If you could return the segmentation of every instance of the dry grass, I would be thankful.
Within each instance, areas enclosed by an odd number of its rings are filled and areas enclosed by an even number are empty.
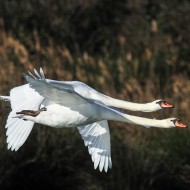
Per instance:
[[[0,134],[1,151],[0,164],[0,175],[4,177],[0,178],[0,188],[5,189],[13,186],[21,189],[43,187],[45,183],[49,188],[66,189],[128,189],[139,190],[178,189],[182,190],[189,189],[190,182],[189,175],[190,170],[189,153],[189,130],[173,129],[169,130],[155,129],[146,129],[142,127],[115,122],[110,122],[112,148],[113,168],[108,174],[103,174],[93,170],[93,166],[87,151],[77,131],[73,129],[56,130],[44,126],[36,125],[28,140],[18,152],[11,152],[6,149],[5,123],[9,111],[8,104],[1,102],[0,107],[0,119],[1,123]],[[149,28],[153,35],[145,35],[140,46],[142,35],[137,35],[142,31],[137,32],[134,41],[128,36],[121,33],[114,37],[120,47],[109,48],[116,54],[112,55],[107,47],[101,47],[105,55],[97,55],[84,51],[74,52],[63,43],[58,43],[49,35],[44,39],[36,28],[29,35],[23,34],[18,37],[12,33],[5,31],[4,20],[0,18],[0,94],[8,95],[11,88],[25,83],[22,73],[42,67],[47,78],[58,80],[80,80],[90,85],[102,93],[124,100],[138,102],[148,102],[162,97],[175,105],[175,109],[160,111],[153,113],[134,113],[138,115],[153,118],[164,118],[172,116],[181,118],[186,124],[190,123],[188,114],[190,105],[189,95],[190,91],[190,84],[188,76],[183,75],[189,71],[181,73],[177,70],[179,60],[179,65],[189,68],[184,60],[180,60],[179,53],[181,49],[175,43],[181,44],[182,39],[181,35],[174,37],[169,34],[160,35],[160,23],[156,20],[149,20]],[[84,3],[86,9],[99,1],[81,1],[70,4],[70,1],[66,1],[68,10],[72,10]],[[128,27],[132,30],[132,24],[138,26],[138,20],[133,19],[134,15],[130,14],[128,19],[133,22]],[[135,11],[140,5],[137,0],[134,7],[133,1],[129,1],[129,6]],[[59,27],[59,19],[52,23]],[[133,50],[127,45],[133,44]],[[187,50],[185,44],[182,50]],[[125,24],[122,31],[125,31]]]
[[[133,189],[138,189],[140,183],[142,187],[149,187],[149,189],[160,186],[158,182],[161,177],[165,177],[166,173],[171,174],[176,168],[172,170],[162,171],[158,174],[160,167],[168,168],[161,160],[165,159],[165,163],[169,163],[169,157],[174,153],[166,146],[178,146],[178,141],[173,145],[168,142],[171,138],[178,138],[176,132],[166,132],[153,129],[148,130],[137,126],[114,122],[110,123],[112,139],[113,171],[106,175],[93,171],[91,160],[78,134],[72,129],[68,131],[56,131],[43,127],[35,128],[28,140],[19,153],[12,153],[6,150],[6,143],[4,126],[8,112],[7,104],[1,102],[1,153],[2,151],[1,163],[5,162],[6,167],[1,167],[0,173],[5,176],[0,181],[1,187],[9,187],[8,180],[13,184],[23,189],[23,185],[13,180],[12,176],[22,172],[16,179],[21,181],[25,168],[31,172],[39,172],[38,177],[29,176],[24,184],[27,185],[32,180],[36,180],[38,185],[42,183],[38,179],[47,180],[47,176],[53,173],[54,177],[60,178],[54,184],[48,182],[49,186],[56,187],[64,186],[66,188],[72,187],[76,189],[86,186],[90,189],[114,189],[119,183],[123,187]],[[7,95],[12,87],[25,83],[22,76],[22,73],[32,69],[42,67],[47,77],[59,80],[79,80],[89,84],[98,90],[108,95],[121,99],[138,102],[147,102],[159,98],[163,98],[175,104],[175,109],[170,111],[166,111],[147,114],[137,113],[135,115],[143,115],[153,118],[155,117],[160,118],[174,116],[182,118],[182,120],[188,123],[188,110],[190,102],[188,96],[190,93],[189,80],[182,75],[173,75],[169,83],[169,87],[164,86],[164,90],[160,88],[158,79],[156,75],[154,81],[147,78],[140,80],[131,75],[128,78],[127,74],[131,68],[130,64],[135,65],[135,62],[128,63],[126,59],[120,58],[113,60],[103,57],[97,58],[90,55],[86,52],[79,56],[74,56],[66,47],[54,44],[49,38],[49,46],[43,47],[40,42],[40,38],[36,32],[34,32],[34,41],[27,39],[31,47],[28,48],[20,41],[2,31],[2,42],[0,46],[1,53],[0,72],[0,94]],[[175,177],[180,177],[177,184],[185,183],[185,186],[189,184],[189,180],[186,174],[189,170],[189,164],[184,157],[183,162],[180,166],[180,173]],[[138,69],[138,64],[131,70],[134,74]],[[176,149],[176,158],[178,155],[179,149]],[[149,176],[149,180],[143,177],[143,175]],[[161,139],[157,139],[159,135],[163,135]],[[73,178],[73,182],[69,182],[70,178]],[[80,175],[75,174],[76,169]],[[66,175],[68,179],[62,180]],[[42,171],[38,170],[42,165]],[[30,54],[31,50],[36,53]],[[181,132],[182,138],[185,135]],[[21,160],[23,164],[18,164]],[[102,182],[102,177],[106,182]],[[86,182],[82,182],[85,178]]]

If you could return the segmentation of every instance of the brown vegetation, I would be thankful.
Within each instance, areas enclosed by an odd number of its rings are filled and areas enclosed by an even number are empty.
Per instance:
[[[56,80],[81,80],[103,93],[120,99],[137,102],[148,102],[162,97],[175,105],[175,109],[159,111],[154,113],[128,113],[154,118],[178,117],[188,125],[190,121],[188,117],[190,104],[189,57],[190,5],[189,1],[142,1],[123,0],[110,2],[106,0],[57,1],[22,1],[18,7],[17,1],[13,0],[12,3],[8,1],[0,2],[0,94],[8,95],[10,89],[14,87],[25,83],[22,73],[32,69],[42,67],[47,78],[52,78]],[[5,122],[10,109],[7,103],[1,101],[0,108],[1,131],[0,140],[1,145],[0,168],[0,187],[4,189],[12,187],[23,189],[28,189],[44,187],[63,189],[116,189],[145,190],[172,189],[181,190],[190,188],[190,151],[189,130],[171,129],[167,130],[159,129],[146,129],[142,127],[115,122],[110,122],[112,147],[113,169],[106,174],[94,171],[89,155],[76,129],[69,129],[57,130],[38,125],[34,129],[28,140],[18,152],[11,152],[6,149]]]

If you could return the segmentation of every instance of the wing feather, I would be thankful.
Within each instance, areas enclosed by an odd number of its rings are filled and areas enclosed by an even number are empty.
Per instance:
[[[11,147],[12,152],[14,150],[16,150],[14,149],[18,146],[17,145],[19,142],[22,135],[23,134],[26,132],[24,131],[28,128],[22,128],[24,129],[21,128],[17,128],[19,129],[15,132],[17,133],[14,133],[14,135],[12,139],[12,142],[14,142]]]
[[[8,149],[15,150],[17,151],[24,143],[29,135],[33,127],[34,123],[33,121],[27,121],[20,119],[16,113],[17,112],[26,109],[39,110],[40,106],[44,99],[45,98],[41,96],[26,84],[26,85],[21,86],[13,88],[10,93],[10,97],[11,105],[12,110],[9,115],[7,121],[5,128],[7,129],[6,132],[8,147]]]
[[[30,73],[28,74],[24,74],[24,76],[29,83],[30,87],[34,89],[36,91],[42,96],[56,103],[67,105],[74,105],[83,104],[91,101],[83,97],[72,89],[68,89],[54,85],[50,83],[48,83],[45,77],[42,69],[40,69],[40,73],[39,73],[35,70],[34,69],[35,76]]]
[[[102,121],[101,121],[90,124],[85,126],[81,126],[77,127],[84,141],[85,146],[88,146],[89,154],[91,155],[92,161],[94,162],[94,166],[95,170],[99,165],[99,170],[101,171],[104,169],[105,172],[107,172],[108,168],[112,168],[111,160],[110,137],[108,124],[106,120]]]
[[[7,129],[6,133],[7,137],[8,149],[14,150],[16,151],[23,145],[31,131],[33,127],[34,123],[33,121],[25,121],[19,118],[13,118],[11,112],[8,118],[6,126]]]

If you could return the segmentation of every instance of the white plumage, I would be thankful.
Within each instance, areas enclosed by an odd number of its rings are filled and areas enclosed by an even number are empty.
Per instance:
[[[132,103],[128,102],[123,106],[124,101],[111,98],[100,93],[83,83],[77,81],[63,82],[46,79],[41,68],[40,70],[40,74],[34,69],[35,76],[31,73],[24,75],[29,84],[28,84],[11,89],[10,96],[0,96],[1,99],[10,101],[12,110],[8,117],[6,126],[7,130],[6,134],[8,146],[12,150],[18,150],[23,145],[31,131],[34,123],[40,123],[48,126],[61,128],[62,127],[77,127],[84,141],[85,146],[87,146],[90,154],[94,163],[95,170],[99,165],[99,171],[103,170],[107,172],[108,168],[112,168],[111,154],[109,129],[107,120],[113,120],[147,126],[168,128],[173,127],[185,127],[187,126],[181,123],[175,118],[162,119],[164,120],[149,119],[125,114],[110,106],[113,106],[119,108],[128,108],[132,110],[149,111],[154,111],[159,109],[163,106],[168,107],[173,107],[162,100],[158,100],[151,103],[145,104],[143,109],[143,104]],[[131,108],[137,106],[136,110]]]

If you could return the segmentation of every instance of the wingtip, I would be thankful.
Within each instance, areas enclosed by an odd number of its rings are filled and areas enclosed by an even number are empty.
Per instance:
[[[40,73],[41,77],[45,82],[46,80],[46,79],[42,68],[40,66]]]
[[[35,68],[34,67],[34,72],[35,74],[38,78],[39,80],[41,77]]]
[[[41,66],[40,69],[40,73],[43,73],[43,70]]]
[[[7,146],[8,151],[11,147],[11,144],[7,141],[8,145]]]

